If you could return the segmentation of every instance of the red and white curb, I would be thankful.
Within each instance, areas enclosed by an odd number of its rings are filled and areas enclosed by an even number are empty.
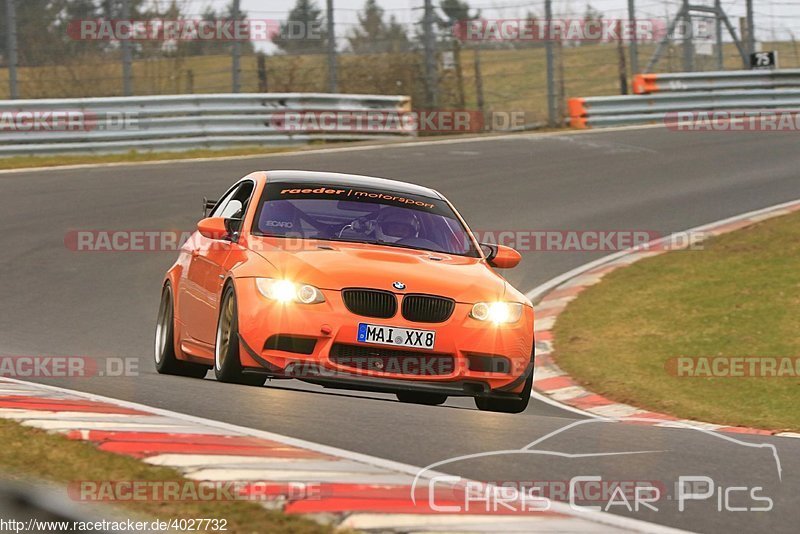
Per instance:
[[[236,482],[245,496],[249,490],[271,498],[262,504],[269,509],[280,509],[289,514],[303,514],[337,527],[363,531],[398,532],[530,532],[601,533],[631,532],[676,533],[682,531],[610,514],[586,510],[576,510],[563,503],[551,502],[549,509],[542,511],[503,510],[497,513],[476,512],[442,513],[439,506],[465,506],[454,492],[435,494],[432,504],[427,490],[430,479],[444,474],[429,470],[417,480],[412,501],[412,485],[421,468],[284,436],[87,393],[0,377],[0,417],[18,421],[23,425],[61,434],[70,439],[92,442],[99,450],[136,458],[150,464],[174,468],[186,478],[195,481]],[[299,495],[291,488],[314,484],[315,492]]]
[[[765,220],[795,212],[800,210],[800,200],[795,200],[697,227],[650,243],[648,249],[630,249],[610,255],[577,268],[547,282],[529,292],[526,296],[536,303],[536,356],[537,362],[533,396],[538,399],[589,416],[605,418],[636,424],[650,424],[663,427],[691,427],[729,433],[767,435],[796,438],[800,438],[799,433],[724,425],[681,419],[665,414],[653,412],[611,400],[584,388],[558,366],[554,358],[555,354],[552,331],[558,317],[581,292],[600,281],[608,273],[646,258],[661,254],[669,250],[687,247],[692,243],[685,237],[695,235],[711,237],[735,231]],[[668,247],[658,246],[665,243],[676,244],[681,245]]]

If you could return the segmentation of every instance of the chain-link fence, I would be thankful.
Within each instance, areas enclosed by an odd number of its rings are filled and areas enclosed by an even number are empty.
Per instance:
[[[548,121],[548,95],[558,117],[565,116],[564,101],[569,96],[618,94],[629,89],[633,71],[642,71],[657,53],[651,72],[743,68],[748,53],[747,13],[742,2],[709,1],[684,13],[688,2],[652,0],[610,2],[602,12],[588,4],[576,10],[574,3],[553,0],[549,25],[544,23],[548,0],[523,1],[505,0],[479,10],[463,0],[419,1],[418,6],[386,10],[373,0],[359,8],[341,6],[343,0],[333,0],[334,41],[328,36],[325,8],[309,0],[298,0],[292,11],[241,11],[236,0],[227,6],[208,4],[203,11],[191,0],[164,2],[141,0],[0,0],[5,2],[0,32],[4,50],[0,72],[0,99],[11,98],[9,63],[16,54],[16,96],[20,98],[115,96],[125,94],[125,55],[129,55],[130,92],[135,95],[211,93],[239,91],[246,92],[329,92],[332,55],[327,43],[335,42],[336,90],[343,93],[404,94],[412,96],[414,108],[524,112],[526,126]],[[752,19],[765,27],[755,31],[761,49],[778,51],[781,67],[800,67],[800,53],[793,32],[799,17],[780,0],[756,1]],[[633,44],[631,37],[587,36],[590,22],[615,32],[631,21],[631,4],[637,24],[646,21],[652,33]],[[551,26],[584,33],[550,35]],[[548,46],[551,51],[551,80],[548,84]],[[238,74],[234,75],[234,55],[240,54]],[[237,22],[245,33],[237,34]]]

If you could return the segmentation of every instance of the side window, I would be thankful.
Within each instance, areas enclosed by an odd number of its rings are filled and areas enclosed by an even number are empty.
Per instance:
[[[217,204],[209,215],[209,217],[220,217],[223,211],[233,196],[240,187],[236,187],[225,194],[223,198],[217,202]]]
[[[243,203],[235,196],[229,200],[225,207],[223,207],[218,217],[229,219],[240,218],[243,211]]]
[[[254,190],[254,183],[250,181],[244,181],[241,185],[232,198],[229,204],[225,208],[223,216],[227,218],[238,219],[244,218],[249,203]]]
[[[245,213],[254,189],[254,183],[248,180],[242,183],[223,198],[214,209],[210,216],[213,217],[220,217],[228,219],[239,219],[243,218]]]

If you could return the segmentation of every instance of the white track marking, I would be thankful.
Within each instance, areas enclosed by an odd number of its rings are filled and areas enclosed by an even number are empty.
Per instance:
[[[531,397],[536,400],[544,403],[581,416],[598,419],[605,419],[605,418],[580,409],[556,401],[536,391],[531,391]]]
[[[294,462],[298,462],[297,458],[288,458],[229,455],[223,455],[219,454],[209,455],[190,453],[185,454],[179,453],[166,453],[148,457],[143,460],[147,463],[155,465],[176,467],[177,468],[186,468],[216,466],[238,466],[240,467],[248,465],[263,466],[269,466]]]
[[[352,513],[341,523],[341,527],[367,531],[415,533],[452,532],[466,533],[473,532],[505,532],[577,534],[609,534],[608,526],[594,525],[584,523],[576,524],[571,521],[550,517],[528,517],[493,515],[405,514],[386,514]]]

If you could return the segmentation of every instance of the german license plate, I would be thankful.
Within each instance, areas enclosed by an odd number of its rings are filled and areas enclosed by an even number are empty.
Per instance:
[[[427,330],[410,329],[381,325],[377,325],[365,323],[359,323],[358,330],[357,341],[363,343],[370,343],[412,348],[426,349],[430,350],[434,348],[435,340],[435,331]]]

